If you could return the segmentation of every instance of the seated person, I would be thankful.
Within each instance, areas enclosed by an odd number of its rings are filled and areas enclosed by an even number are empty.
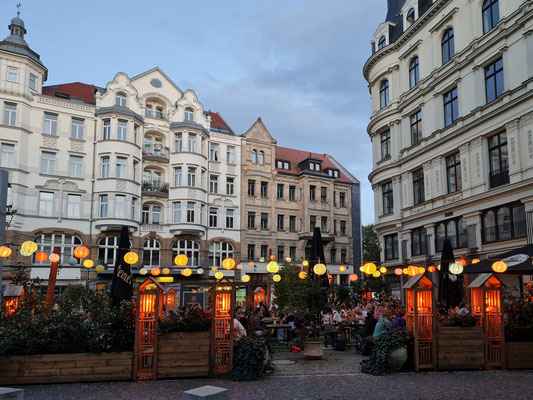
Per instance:
[[[406,329],[405,310],[401,309],[403,310],[399,310],[398,314],[394,319],[391,325],[389,333],[395,332]]]
[[[236,312],[235,315],[233,326],[234,341],[237,342],[241,340],[241,338],[246,336],[246,331],[242,324],[241,324],[240,320],[244,315],[242,309],[239,308]]]
[[[391,313],[387,310],[383,310],[383,314],[379,319],[375,327],[375,329],[373,335],[374,341],[375,341],[382,335],[387,333],[391,325]]]
[[[262,335],[266,333],[266,327],[263,322],[262,320],[264,312],[264,308],[258,308],[253,318],[253,327],[256,335]]]

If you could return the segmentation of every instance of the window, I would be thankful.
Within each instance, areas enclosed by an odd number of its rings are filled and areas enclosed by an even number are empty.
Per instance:
[[[411,235],[411,250],[412,256],[424,255],[427,254],[427,234],[425,228],[417,228],[412,230]]]
[[[115,195],[115,205],[114,203],[115,209],[114,214],[115,218],[122,218],[120,219],[126,218],[126,196],[124,195]]]
[[[330,262],[333,264],[337,263],[336,262],[336,248],[331,248],[330,251]]]
[[[281,215],[281,214],[277,216],[277,229],[280,230],[284,230],[284,215]]]
[[[116,160],[116,169],[115,174],[116,172],[116,178],[126,178],[127,158],[123,157],[117,157]]]
[[[106,194],[104,195],[100,195],[100,218],[106,218],[108,215],[108,195]]]
[[[181,186],[182,184],[182,167],[175,167],[174,170],[174,186]]]
[[[321,231],[324,232],[328,232],[328,218],[326,216],[322,216],[321,219]]]
[[[248,180],[248,196],[255,196],[255,180]]]
[[[221,266],[224,259],[229,258],[234,258],[234,250],[233,246],[229,243],[225,242],[215,242],[210,245],[209,250],[209,265],[216,266]]]
[[[218,161],[218,159],[219,145],[214,143],[210,143],[210,160],[213,161]]]
[[[378,43],[378,50],[383,49],[386,45],[386,38],[384,35],[380,37]]]
[[[493,101],[503,94],[504,88],[503,65],[502,57],[485,68],[485,78],[486,98],[487,104]]]
[[[255,245],[251,244],[248,244],[248,250],[247,254],[248,256],[248,260],[254,260],[255,258]]]
[[[56,155],[55,153],[44,152],[42,153],[41,168],[41,173],[45,174],[49,174],[51,175],[55,174],[56,166]]]
[[[75,236],[66,234],[54,234],[42,234],[33,239],[38,246],[38,251],[46,252],[48,254],[52,253],[55,247],[60,247],[60,255],[62,260],[69,260],[74,255],[74,248],[80,246],[82,243],[81,239]],[[35,259],[35,252],[32,261],[33,264],[40,264]],[[41,264],[49,264],[49,261],[46,261]]]
[[[234,227],[234,210],[232,209],[226,209],[226,228],[229,229],[233,229]]]
[[[46,134],[53,135],[57,135],[57,131],[58,117],[56,114],[44,113],[44,133]]]
[[[444,32],[441,43],[442,55],[442,64],[444,65],[452,59],[454,55],[454,32],[451,27]]]
[[[310,231],[313,232],[315,230],[316,226],[316,216],[310,216]]]
[[[229,195],[234,195],[234,178],[232,177],[227,177],[226,180],[226,194]]]
[[[149,239],[144,242],[143,251],[143,263],[145,267],[158,267],[160,264],[160,244],[157,240],[153,239]]]
[[[45,216],[49,217],[53,216],[53,198],[54,196],[52,192],[40,192],[39,195],[39,216]]]
[[[388,80],[384,80],[381,84],[380,89],[380,108],[388,107],[389,103],[389,84]]]
[[[346,221],[340,221],[340,235],[342,236],[346,236]]]
[[[17,83],[18,81],[18,68],[12,67],[8,67],[7,72],[7,81]]]
[[[416,9],[412,8],[408,11],[406,18],[406,20],[412,24],[415,20],[415,10]]]
[[[155,117],[159,119],[163,119],[163,108],[161,107],[156,107],[156,110]]]
[[[133,143],[137,144],[138,142],[138,138],[139,126],[136,124],[134,124],[134,139]]]
[[[453,88],[453,89],[443,95],[444,101],[444,119],[445,127],[451,125],[458,117],[458,101],[457,88]]]
[[[448,193],[451,193],[462,190],[461,167],[459,152],[452,155],[446,158],[447,183],[448,187]]]
[[[326,203],[327,201],[327,188],[325,187],[321,187],[321,201],[322,203]]]
[[[292,246],[290,247],[289,248],[289,257],[293,260],[297,259],[296,258],[296,247]]]
[[[187,202],[187,222],[190,223],[194,223],[195,221],[195,203],[193,202]]]
[[[337,235],[337,220],[334,219],[333,222],[333,231],[334,235]]]
[[[277,259],[281,261],[282,260],[284,260],[284,246],[278,246],[277,251]]]
[[[509,183],[509,175],[508,152],[506,134],[507,133],[503,132],[489,138],[488,141],[489,152],[490,182],[490,187],[497,187]]]
[[[266,213],[261,213],[261,229],[266,230],[268,229],[268,214]]]
[[[143,205],[142,212],[142,224],[151,224],[158,225],[162,223],[161,214],[161,206],[157,205]]]
[[[191,152],[195,152],[196,144],[196,134],[189,133],[188,136],[188,151]]]
[[[105,157],[101,157],[101,177],[104,178],[108,178],[110,173],[110,157],[108,156],[103,156]]]
[[[284,195],[284,185],[282,184],[278,184],[277,187],[277,199],[283,199]]]
[[[147,205],[142,207],[142,224],[149,224],[150,220],[150,206]]]
[[[264,153],[265,152],[261,151],[259,153],[259,163],[260,165],[264,165]]]
[[[180,223],[181,221],[181,202],[178,201],[173,203],[173,222],[176,223]]]
[[[411,145],[415,145],[419,143],[422,137],[422,118],[421,109],[410,116],[410,123],[411,141]]]
[[[424,189],[424,180],[423,169],[419,169],[419,170],[414,171],[412,175],[413,177],[413,185],[414,201],[414,205],[422,204],[425,200]]]
[[[345,194],[344,192],[340,192],[339,195],[339,203],[340,207],[344,207],[346,206],[345,203]]]
[[[277,160],[276,165],[277,168],[282,169],[283,169],[283,162],[279,160]]]
[[[104,120],[103,123],[103,140],[110,140],[111,136],[111,124],[110,120]]]
[[[198,242],[191,240],[179,240],[172,243],[172,260],[179,254],[184,254],[188,257],[190,266],[198,266],[199,264],[200,246]]]
[[[490,31],[496,26],[499,21],[499,4],[498,0],[485,0],[482,7],[483,26],[483,30],[484,34]]]
[[[257,163],[257,152],[254,148],[254,150],[252,150],[252,163],[255,164]]]
[[[114,265],[116,261],[116,256],[118,253],[118,247],[119,237],[110,236],[100,239],[98,243],[98,262],[109,265]]]
[[[72,117],[71,136],[71,138],[76,139],[83,140],[84,134],[84,120],[82,119]]]
[[[2,143],[0,149],[0,165],[1,167],[10,168],[14,167],[14,157],[15,145],[11,144]]]
[[[122,120],[118,120],[117,131],[117,140],[126,141],[127,139],[127,121]]]
[[[309,190],[310,196],[310,201],[316,201],[316,186],[312,185],[310,185],[310,192]]]
[[[14,126],[16,125],[16,104],[9,103],[5,103],[4,106],[4,123],[5,125]]]
[[[268,197],[268,182],[262,181],[261,184],[261,197],[266,198]]]
[[[235,164],[235,147],[231,146],[227,146],[226,149],[226,162],[229,164]]]
[[[381,159],[383,160],[389,158],[391,155],[391,141],[390,130],[381,133]]]
[[[218,209],[213,207],[210,207],[209,210],[209,227],[213,227],[216,228],[218,225]]]
[[[483,232],[483,243],[490,243],[527,237],[525,210],[524,205],[520,203],[514,203],[487,210],[483,212],[482,222]]]
[[[255,213],[253,212],[248,212],[248,228],[251,229],[255,229]]]
[[[411,60],[409,68],[409,76],[410,88],[414,87],[418,84],[419,80],[419,57],[415,57]]]
[[[398,259],[399,258],[398,253],[398,235],[394,234],[396,235],[389,235],[384,237],[385,247],[385,259],[388,260]]]
[[[153,110],[152,105],[146,104],[145,112],[145,116],[148,117],[152,117],[153,113]]]
[[[83,157],[70,155],[69,160],[69,176],[72,177],[82,178]]]
[[[196,186],[196,168],[194,167],[188,167],[188,186],[192,186],[192,187]]]
[[[183,151],[183,137],[182,133],[177,133],[175,136],[175,151],[178,152],[179,152]]]
[[[294,186],[289,186],[289,201],[295,201],[296,199],[295,200],[296,187]]]
[[[340,260],[343,264],[347,262],[347,253],[346,249],[341,249],[341,260]]]
[[[463,248],[467,247],[468,243],[466,221],[462,217],[454,219],[450,220],[437,224],[435,232],[436,232],[435,243],[436,248],[436,252],[441,252],[443,247],[444,240],[447,238],[449,239],[453,249],[459,248]]]
[[[296,230],[296,216],[289,216],[289,231],[291,232],[295,232]]]
[[[185,111],[184,115],[185,117],[185,121],[194,121],[194,113],[193,109],[189,108],[186,108]]]
[[[209,183],[210,193],[218,193],[218,176],[214,175],[210,175],[209,179]]]
[[[137,198],[133,197],[132,197],[131,204],[131,219],[134,220],[136,219],[136,208]]]
[[[29,88],[33,90],[37,90],[36,87],[37,77],[34,75],[30,73],[29,78]]]
[[[115,103],[116,106],[126,107],[127,105],[127,98],[125,94],[120,92],[119,92],[116,94]]]
[[[390,181],[389,183],[383,184],[382,187],[383,212],[384,215],[388,214],[393,213],[393,191],[392,184]]]

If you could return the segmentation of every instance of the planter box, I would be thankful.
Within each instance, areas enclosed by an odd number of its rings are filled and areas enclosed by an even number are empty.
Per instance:
[[[210,340],[209,330],[205,332],[175,333],[161,334],[158,339],[158,354],[157,379],[192,377],[209,377],[209,362]]]
[[[128,352],[104,353],[97,354],[85,353],[38,355],[24,355],[0,357],[0,385],[30,384],[51,383],[84,382],[115,381],[132,380],[132,374],[133,352]]]
[[[524,369],[533,368],[533,342],[505,342],[505,354],[506,368],[511,369]]]
[[[483,327],[437,327],[438,347],[437,346],[438,361],[438,370],[457,370],[480,369],[485,368],[485,344]]]

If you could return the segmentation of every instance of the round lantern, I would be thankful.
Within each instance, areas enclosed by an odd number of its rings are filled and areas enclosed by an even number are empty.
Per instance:
[[[333,275],[329,274],[327,275],[328,277],[328,281],[331,283],[333,280]]]
[[[441,269],[441,267],[440,263],[437,267],[437,268],[440,272]]]
[[[342,265],[339,267],[339,271],[341,272],[345,272],[346,271],[346,267]]]
[[[98,265],[95,267],[95,271],[99,273],[103,272],[105,271],[105,267],[102,265]]]
[[[189,268],[185,268],[182,272],[182,274],[183,276],[188,277],[192,275],[192,270]]]
[[[28,256],[32,254],[37,251],[38,247],[38,246],[35,242],[31,241],[26,241],[22,243],[21,248],[21,254],[24,253],[23,255],[27,255]]]
[[[434,266],[430,266],[429,268],[428,266],[428,272],[432,273],[436,271],[434,270],[436,270]]]
[[[305,267],[309,266],[309,262],[307,260],[303,260],[302,265]]]
[[[382,274],[386,274],[387,272],[387,268],[383,266],[379,269],[379,272]]]
[[[461,258],[461,259],[456,262],[458,263],[462,266],[465,267],[467,265],[467,261],[466,260]]]
[[[74,257],[70,257],[68,261],[68,263],[72,266],[76,265],[78,262],[77,258]]]
[[[279,266],[277,262],[275,261],[270,261],[267,265],[267,267],[266,268],[269,273],[277,273],[279,270]]]
[[[124,260],[126,263],[131,265],[137,263],[138,259],[138,255],[134,252],[130,251],[124,255]]]
[[[241,281],[246,283],[250,281],[251,277],[249,275],[245,274],[241,276]]]
[[[364,272],[364,266],[360,266],[359,268],[360,272]]]
[[[290,257],[286,257],[285,261],[287,262],[285,263],[291,263],[292,262],[292,258]]]
[[[377,278],[381,276],[381,272],[377,270],[378,271],[373,271],[375,272],[371,275],[376,278]]]
[[[152,271],[150,271],[153,276],[157,276],[160,275],[161,272],[159,268],[155,267],[150,270]]]
[[[203,275],[204,273],[204,269],[202,268],[198,268],[196,272],[197,272],[198,275]]]
[[[170,273],[170,269],[168,268],[163,268],[162,272],[164,275],[168,275]]]
[[[276,259],[277,258],[273,255],[270,255],[269,259],[271,260],[269,261],[272,261]]]
[[[175,264],[180,267],[183,266],[187,265],[188,261],[188,257],[184,254],[178,254],[174,259]]]
[[[242,264],[239,264],[236,266],[237,270],[242,270],[243,267]]]
[[[234,259],[230,258],[227,258],[222,261],[222,267],[227,270],[230,270],[234,268],[236,264]]]
[[[5,246],[0,246],[0,257],[3,258],[9,257],[11,255],[12,251],[9,247]]]
[[[88,269],[92,268],[94,266],[94,262],[92,260],[88,259],[83,262],[83,266]]]
[[[248,265],[251,269],[252,268],[254,267],[254,263],[253,262],[249,262]]]
[[[139,270],[139,274],[141,275],[145,275],[149,272],[148,271],[146,268],[142,268]]]
[[[315,274],[320,276],[326,273],[326,269],[327,270],[325,265],[321,263],[317,263],[313,268],[313,270]]]
[[[419,270],[419,274],[424,274],[426,270],[425,269],[424,267],[420,267]]]
[[[411,266],[413,265],[409,266],[408,266],[407,270],[408,270],[407,274],[412,277],[416,275],[417,273],[417,269],[419,269],[415,266]]]
[[[463,271],[463,267],[461,264],[457,263],[453,263],[449,266],[449,270],[451,274],[457,275],[461,274]]]
[[[265,258],[263,257],[262,256],[259,260],[260,263],[264,263],[265,262]]]
[[[402,275],[402,269],[400,268],[396,268],[395,270],[395,274],[399,276],[400,275]]]
[[[49,258],[50,262],[54,263],[55,262],[59,262],[60,258],[61,257],[57,254],[53,253],[49,255]]]
[[[307,278],[307,272],[303,271],[300,271],[298,275],[301,280],[302,278],[302,280]]]
[[[474,264],[476,264],[480,262],[480,259],[476,258],[474,259],[473,259],[471,263]]]
[[[404,268],[403,267],[402,272],[404,275],[408,275],[409,270],[407,269],[409,268]]]
[[[493,263],[492,266],[493,271],[497,272],[498,273],[502,273],[506,271],[507,269],[507,264],[503,261],[497,261]]]
[[[349,277],[350,281],[352,282],[356,282],[359,278],[357,274],[351,274]]]
[[[363,267],[363,272],[365,272],[365,274],[370,275],[377,271],[377,268],[375,264],[370,262],[371,263],[365,263]]]
[[[38,252],[35,257],[36,261],[43,262],[47,260],[48,258],[48,254],[44,252]]]
[[[215,273],[215,278],[218,280],[222,279],[224,276],[224,274],[220,271],[219,271]]]
[[[85,246],[79,246],[74,249],[74,256],[79,259],[87,258],[89,254],[89,249]]]
[[[218,267],[216,266],[212,266],[211,269],[212,271],[216,272],[218,269]]]
[[[277,274],[273,275],[273,281],[276,282],[280,282],[281,280],[281,275]]]

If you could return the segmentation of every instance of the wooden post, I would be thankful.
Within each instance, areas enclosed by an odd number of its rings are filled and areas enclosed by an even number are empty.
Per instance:
[[[50,309],[53,303],[54,294],[56,283],[57,277],[57,273],[59,261],[53,262],[51,264],[48,283],[45,304],[45,309]],[[55,247],[53,253],[54,254],[60,255],[61,249],[60,247]]]

